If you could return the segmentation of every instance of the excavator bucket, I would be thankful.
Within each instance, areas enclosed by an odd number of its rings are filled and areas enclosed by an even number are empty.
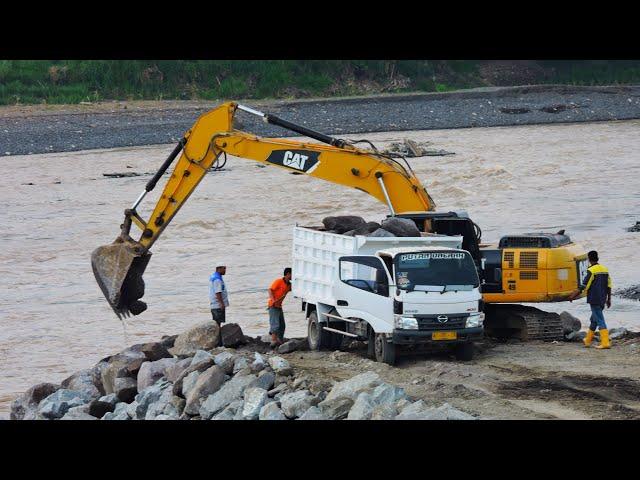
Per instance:
[[[151,252],[139,253],[143,250],[139,244],[129,238],[125,239],[118,237],[112,244],[101,246],[93,251],[91,257],[92,268],[97,282],[107,300],[119,318],[127,317],[131,314],[137,315],[147,309],[147,304],[139,300],[144,294],[144,282],[142,276],[151,256]]]

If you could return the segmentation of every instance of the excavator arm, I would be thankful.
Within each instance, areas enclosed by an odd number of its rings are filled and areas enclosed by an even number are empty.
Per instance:
[[[434,202],[409,167],[373,149],[361,149],[343,140],[331,137],[230,101],[202,115],[185,135],[158,171],[147,184],[145,189],[130,209],[125,210],[125,220],[121,227],[121,233],[112,244],[96,248],[92,254],[92,267],[97,281],[106,298],[118,316],[137,315],[146,309],[146,304],[139,300],[144,294],[142,275],[151,256],[150,248],[221,155],[226,154],[267,164],[360,190],[387,204],[391,214],[434,210]],[[263,120],[325,143],[321,144],[282,139],[264,138],[233,129],[233,120],[237,110],[260,116]],[[140,217],[136,209],[146,194],[151,191],[179,154],[179,159],[148,221]],[[130,236],[130,228],[134,222],[143,232],[137,241]]]

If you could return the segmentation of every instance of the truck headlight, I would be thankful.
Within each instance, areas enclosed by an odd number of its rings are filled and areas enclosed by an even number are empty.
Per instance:
[[[417,319],[412,317],[402,316],[395,316],[395,328],[400,329],[418,329]]]
[[[471,314],[468,318],[467,318],[465,326],[466,328],[470,328],[479,327],[483,325],[484,317],[485,319],[485,314],[482,312],[478,313]]]

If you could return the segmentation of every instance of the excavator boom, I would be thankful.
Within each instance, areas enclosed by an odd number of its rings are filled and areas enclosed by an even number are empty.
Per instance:
[[[360,190],[386,204],[392,215],[408,212],[424,212],[434,210],[435,204],[407,163],[406,167],[395,159],[384,155],[374,149],[362,149],[344,140],[334,138],[233,102],[228,102],[200,116],[151,180],[130,209],[125,210],[125,218],[120,234],[112,244],[96,248],[92,254],[92,266],[95,277],[105,297],[118,316],[137,315],[146,309],[146,304],[139,300],[144,294],[143,274],[151,255],[151,247],[207,173],[223,154],[256,161]],[[233,120],[237,110],[260,116],[264,121],[320,141],[324,144],[273,138],[263,138],[233,128]],[[147,193],[151,191],[178,155],[179,159],[149,219],[145,221],[138,214],[136,209]],[[143,231],[137,241],[130,236],[132,223]]]

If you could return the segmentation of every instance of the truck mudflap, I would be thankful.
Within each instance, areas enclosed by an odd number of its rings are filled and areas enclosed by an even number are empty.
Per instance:
[[[448,344],[478,340],[482,339],[483,335],[483,327],[468,328],[447,330],[447,333],[455,333],[455,339],[433,339],[434,334],[440,334],[444,333],[443,331],[405,330],[395,329],[393,332],[393,343],[401,345],[422,344]]]

